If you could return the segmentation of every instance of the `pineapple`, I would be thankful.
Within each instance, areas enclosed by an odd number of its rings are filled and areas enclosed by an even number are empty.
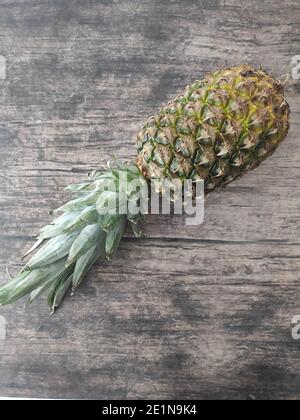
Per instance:
[[[139,225],[140,215],[127,212],[110,212],[118,206],[117,194],[122,172],[131,181],[155,183],[161,192],[163,181],[203,180],[206,194],[216,189],[222,188],[248,171],[257,167],[269,156],[273,153],[287,134],[289,125],[289,107],[284,97],[284,89],[282,84],[262,70],[257,70],[247,65],[242,65],[213,73],[187,87],[184,93],[176,98],[161,110],[157,116],[150,118],[137,136],[137,161],[132,164],[116,164],[105,171],[92,173],[90,181],[66,187],[74,196],[72,200],[58,209],[54,213],[60,215],[54,222],[41,230],[37,242],[25,256],[38,249],[37,253],[29,260],[18,276],[0,288],[0,306],[14,302],[25,295],[29,295],[29,304],[44,293],[48,293],[48,303],[52,312],[58,307],[69,290],[74,291],[94,263],[98,260],[103,263],[114,256],[127,224],[138,238],[142,235]],[[128,188],[124,193],[128,204],[136,199],[132,189]],[[116,186],[116,190],[102,187],[109,182]]]
[[[262,161],[272,154],[288,132],[289,107],[284,97],[283,85],[263,71],[254,69],[247,65],[243,65],[209,74],[204,80],[195,82],[186,88],[185,92],[163,108],[157,116],[151,117],[138,135],[137,142],[138,159],[136,163],[144,176],[157,182],[166,179],[204,179],[206,194],[223,186],[240,177],[248,171],[259,166]]]

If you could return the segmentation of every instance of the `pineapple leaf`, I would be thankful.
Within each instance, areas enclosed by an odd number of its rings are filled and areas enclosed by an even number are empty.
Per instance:
[[[40,239],[36,242],[35,243],[24,255],[22,258],[22,260],[23,260],[34,251],[41,246],[44,241],[44,239],[40,238],[42,239]]]
[[[86,225],[97,222],[97,220],[99,216],[95,206],[89,206],[76,216],[64,229],[64,233],[73,231],[78,229]]]
[[[140,171],[136,165],[132,164],[121,163],[116,161],[114,161],[114,166],[120,171],[122,171],[128,173],[128,172],[132,174],[135,178],[141,175]]]
[[[86,207],[95,203],[95,200],[97,196],[97,191],[93,191],[80,197],[76,199],[70,201],[61,207],[53,211],[53,215],[61,212],[72,211],[76,211]]]
[[[118,194],[114,191],[103,191],[99,196],[97,200],[96,205],[97,210],[100,215],[108,214],[110,213],[115,214],[117,209],[117,204]]]
[[[68,185],[65,189],[73,193],[82,192],[84,190],[89,190],[91,187],[91,182],[85,182],[78,184],[74,184]]]
[[[44,267],[31,271],[25,271],[1,288],[0,289],[0,305],[5,305],[11,303],[15,301],[52,280],[54,280],[62,274],[65,270],[65,259],[59,261],[48,266]]]
[[[101,216],[99,220],[99,223],[102,229],[106,232],[107,232],[110,230],[115,226],[119,219],[119,215],[111,214],[105,214]]]
[[[27,305],[29,305],[31,304],[47,290],[54,284],[56,280],[51,279],[51,280],[47,282],[43,285],[32,291],[28,300]]]
[[[67,261],[66,266],[68,266],[75,262],[76,260],[84,254],[92,247],[98,243],[101,243],[105,238],[105,232],[101,228],[99,224],[94,224],[85,227],[74,242],[69,252],[68,260]]]
[[[10,295],[15,288],[29,275],[29,272],[21,272],[18,276],[12,279],[7,283],[0,288],[0,305],[6,305]]]
[[[67,212],[65,213],[57,219],[51,224],[41,229],[40,233],[38,237],[42,239],[50,239],[56,236],[60,235],[64,233],[67,227],[80,213],[81,212],[78,211],[74,212]]]
[[[80,284],[83,279],[85,275],[96,261],[101,257],[101,263],[103,263],[106,257],[104,243],[102,243],[93,247],[83,255],[79,258],[76,264],[73,277],[73,282],[72,289],[74,290]]]
[[[140,228],[138,224],[131,221],[129,223],[132,231],[135,237],[140,238],[144,237],[144,235],[141,228]]]
[[[75,239],[78,235],[78,231],[70,234],[63,234],[49,240],[47,244],[38,251],[35,255],[26,265],[26,269],[34,269],[48,265],[55,262],[68,255],[71,247]]]
[[[68,279],[61,283],[56,291],[53,301],[52,308],[52,312],[50,313],[54,313],[55,309],[59,307],[61,303],[69,289],[72,283],[72,279],[73,277],[71,274]]]
[[[111,258],[115,253],[118,247],[125,228],[126,226],[126,216],[119,216],[119,218],[118,222],[114,227],[114,228],[107,233],[105,247],[106,245],[106,251],[107,259],[110,260]]]
[[[73,267],[68,267],[62,274],[62,275],[57,278],[52,287],[48,296],[47,302],[51,309],[51,314],[54,313],[56,307],[58,307],[69,288],[72,282],[72,275]]]

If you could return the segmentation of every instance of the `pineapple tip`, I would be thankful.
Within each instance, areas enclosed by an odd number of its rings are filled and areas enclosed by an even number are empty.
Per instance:
[[[66,268],[70,267],[73,263],[73,260],[70,260],[68,259],[65,264],[65,268]]]
[[[56,308],[54,304],[53,306],[50,307],[50,317],[54,315],[55,313]]]

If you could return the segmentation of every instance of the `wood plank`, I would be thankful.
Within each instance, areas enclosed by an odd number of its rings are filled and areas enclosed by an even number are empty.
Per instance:
[[[114,261],[103,267],[96,266],[73,298],[69,298],[54,317],[49,317],[43,300],[24,311],[24,301],[0,310],[7,322],[7,340],[0,347],[0,396],[87,398],[174,398],[299,399],[300,374],[299,343],[291,338],[291,319],[300,313],[299,300],[299,177],[300,161],[299,146],[300,82],[290,80],[287,97],[292,109],[290,134],[274,155],[259,168],[220,193],[213,194],[206,200],[205,223],[198,227],[188,227],[181,216],[148,216],[144,222],[146,239],[136,240],[127,235]],[[114,155],[121,160],[135,158],[134,137],[145,120],[192,81],[215,69],[244,62],[262,66],[275,75],[290,73],[292,57],[299,54],[300,24],[300,3],[293,0],[240,2],[236,0],[194,0],[163,2],[156,0],[85,0],[44,2],[39,0],[2,0],[0,6],[0,54],[7,59],[7,80],[0,80],[1,101],[0,106],[0,283],[7,279],[6,264],[13,275],[21,266],[20,257],[31,243],[31,235],[51,219],[47,212],[68,198],[63,186],[83,179],[90,170],[102,167]]]

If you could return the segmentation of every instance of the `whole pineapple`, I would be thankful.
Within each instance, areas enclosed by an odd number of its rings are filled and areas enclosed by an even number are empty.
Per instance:
[[[138,226],[139,216],[135,214],[104,211],[107,207],[107,200],[111,199],[116,209],[118,201],[117,195],[120,182],[120,174],[125,173],[129,180],[154,181],[159,187],[166,178],[171,181],[188,179],[197,180],[204,180],[206,193],[225,186],[248,171],[255,168],[274,151],[287,134],[289,125],[289,107],[284,97],[283,85],[262,70],[256,70],[246,64],[213,73],[187,87],[184,93],[164,107],[157,116],[150,118],[137,137],[137,149],[138,155],[136,164],[117,165],[105,171],[93,173],[88,182],[67,187],[75,195],[74,199],[54,212],[62,214],[55,222],[41,230],[36,244],[27,254],[40,247],[40,249],[26,265],[19,275],[0,289],[0,304],[4,305],[15,301],[25,295],[30,294],[29,303],[47,291],[48,295],[48,303],[52,310],[58,307],[69,289],[74,290],[81,282],[87,272],[97,259],[103,262],[110,259],[116,251],[125,228],[129,224],[136,236],[141,236],[141,231]],[[134,191],[129,188],[124,192],[128,203],[134,199]],[[103,189],[103,184],[110,180],[118,189]]]
[[[195,82],[186,88],[185,92],[163,108],[157,116],[150,118],[139,134],[137,142],[138,157],[137,164],[144,176],[149,179],[162,180],[166,178],[193,179],[204,179],[206,193],[224,186],[248,171],[259,166],[261,162],[274,152],[287,133],[289,125],[289,107],[284,97],[284,89],[282,84],[261,70],[256,70],[246,65],[210,73],[204,80]]]

